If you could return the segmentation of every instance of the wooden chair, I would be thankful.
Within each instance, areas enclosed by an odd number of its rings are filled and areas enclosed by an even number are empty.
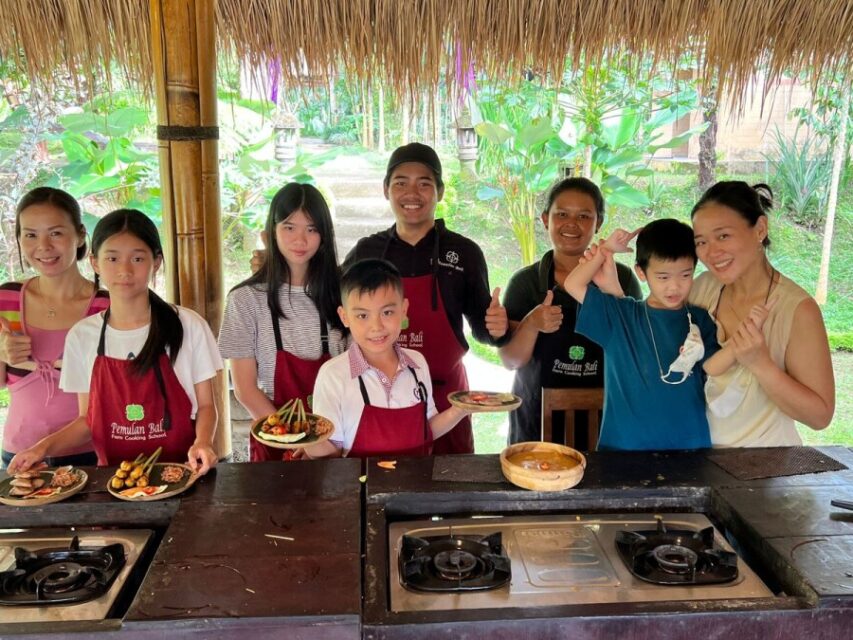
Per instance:
[[[587,431],[588,450],[594,450],[598,443],[601,414],[604,398],[603,388],[559,389],[552,388],[542,388],[542,440],[546,442],[554,442],[554,436],[563,433],[565,445],[575,449],[576,433],[576,411],[584,411],[588,412]],[[556,425],[556,434],[552,415],[554,411],[565,411],[565,420],[560,424]]]

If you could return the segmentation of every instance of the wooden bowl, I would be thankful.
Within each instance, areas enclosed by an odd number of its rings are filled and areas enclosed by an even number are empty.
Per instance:
[[[578,484],[582,478],[586,467],[586,460],[583,454],[567,446],[545,442],[522,442],[507,447],[500,453],[500,461],[503,474],[508,481],[520,487],[536,491],[560,491],[568,489]],[[510,459],[514,454],[529,453],[535,454],[540,452],[552,456],[556,453],[564,455],[576,461],[576,465],[568,469],[531,468],[518,464]]]

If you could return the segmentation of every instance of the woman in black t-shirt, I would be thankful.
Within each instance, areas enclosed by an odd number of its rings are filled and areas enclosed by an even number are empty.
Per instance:
[[[523,399],[522,407],[510,414],[509,443],[541,440],[541,388],[587,388],[603,386],[603,353],[599,345],[574,332],[577,304],[564,290],[561,283],[575,267],[603,223],[604,215],[604,200],[599,187],[586,178],[566,178],[550,189],[546,207],[541,216],[551,240],[552,248],[537,262],[516,272],[508,283],[503,300],[513,337],[498,350],[505,366],[516,371],[512,391]],[[641,297],[640,285],[631,269],[621,263],[615,265],[624,294],[637,298]],[[594,449],[596,443],[586,443],[588,449]]]

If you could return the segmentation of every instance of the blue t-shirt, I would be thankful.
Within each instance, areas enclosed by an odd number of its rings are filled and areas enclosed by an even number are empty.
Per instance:
[[[630,297],[618,298],[601,292],[597,287],[590,285],[578,313],[576,330],[601,345],[605,353],[605,405],[598,449],[641,450],[690,449],[711,447],[704,392],[705,375],[701,363],[719,350],[715,325],[706,310],[691,305],[675,310],[656,309]],[[657,354],[664,374],[677,357],[688,332],[688,312],[700,330],[705,349],[704,358],[694,365],[693,372],[682,384],[667,384],[661,380]],[[671,374],[668,380],[679,380],[682,374]],[[649,324],[654,333],[653,342]]]

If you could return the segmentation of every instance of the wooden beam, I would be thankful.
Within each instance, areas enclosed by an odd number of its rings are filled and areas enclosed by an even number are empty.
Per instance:
[[[206,319],[216,335],[220,328],[224,297],[222,267],[221,217],[219,197],[215,27],[214,0],[150,0],[151,46],[156,88],[163,224],[162,231],[166,265],[167,296],[171,301],[196,311]],[[215,445],[220,456],[231,454],[231,430],[226,377],[221,373],[215,381],[216,401],[219,418]]]

